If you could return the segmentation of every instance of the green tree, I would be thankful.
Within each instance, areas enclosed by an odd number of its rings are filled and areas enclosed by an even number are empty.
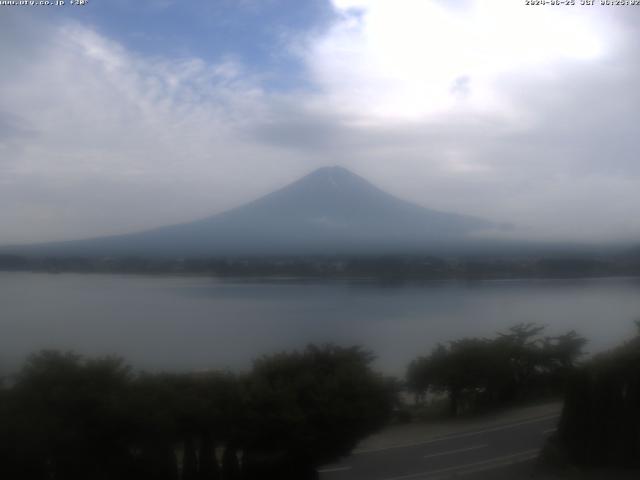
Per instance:
[[[212,435],[208,432],[204,432],[201,439],[200,447],[198,456],[199,462],[198,480],[220,480],[220,468],[216,457],[215,446],[212,440]]]
[[[383,379],[371,370],[372,355],[356,347],[344,348],[330,345],[319,347],[311,345],[301,352],[285,353],[264,357],[256,361],[248,383],[249,397],[248,420],[253,429],[245,440],[243,462],[248,478],[273,478],[257,476],[268,471],[275,478],[301,480],[315,478],[316,466],[333,461],[349,452],[359,440],[379,428],[389,415],[393,399]]]
[[[529,323],[517,325],[491,339],[477,338],[467,338],[450,342],[447,346],[438,345],[429,356],[420,357],[409,364],[406,375],[408,387],[418,396],[422,396],[428,391],[443,393],[448,396],[452,416],[461,412],[526,398],[532,395],[559,391],[582,353],[586,340],[572,331],[556,337],[542,337],[545,327]]]
[[[571,375],[565,397],[565,402],[555,442],[564,450],[571,461],[580,465],[606,467],[640,467],[640,334],[614,350],[596,356]]]
[[[238,455],[237,448],[233,444],[229,442],[224,449],[222,461],[222,480],[239,480],[241,477],[240,466],[238,460]]]
[[[46,351],[30,357],[17,377],[11,393],[10,414],[13,422],[14,466],[20,473],[16,478],[49,478],[70,480],[91,477],[118,476],[127,479],[130,471],[128,448],[129,425],[122,400],[131,380],[129,368],[119,359],[109,358],[85,361],[75,354]]]

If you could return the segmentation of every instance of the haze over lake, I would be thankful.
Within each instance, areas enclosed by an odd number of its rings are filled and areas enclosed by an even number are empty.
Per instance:
[[[42,348],[73,349],[81,353],[122,355],[137,368],[183,370],[215,368],[246,369],[256,356],[284,349],[302,348],[309,342],[330,342],[362,345],[378,355],[377,366],[386,373],[402,374],[408,362],[417,355],[427,353],[437,343],[469,336],[489,336],[518,322],[537,322],[548,324],[550,335],[574,329],[589,339],[588,351],[595,352],[614,346],[634,333],[633,320],[640,318],[640,279],[524,280],[465,282],[459,281],[389,285],[363,280],[342,281],[276,280],[222,280],[200,277],[158,277],[111,275],[0,273],[0,370],[12,369],[27,354]]]

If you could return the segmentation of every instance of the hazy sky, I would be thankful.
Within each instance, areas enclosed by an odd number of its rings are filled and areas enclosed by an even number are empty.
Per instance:
[[[341,164],[392,193],[425,206],[516,224],[510,235],[539,239],[600,240],[640,238],[640,54],[640,6],[526,6],[523,0],[89,0],[88,6],[0,6],[0,244],[81,237],[124,232],[203,217],[240,204],[283,185],[321,166]]]

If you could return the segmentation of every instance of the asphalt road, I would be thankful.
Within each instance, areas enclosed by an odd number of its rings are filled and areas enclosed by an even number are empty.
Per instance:
[[[518,479],[527,477],[545,440],[555,429],[559,416],[555,414],[451,435],[416,443],[360,452],[344,459],[341,463],[324,467],[319,470],[321,480],[432,480],[456,477],[464,477],[470,480],[489,479]]]

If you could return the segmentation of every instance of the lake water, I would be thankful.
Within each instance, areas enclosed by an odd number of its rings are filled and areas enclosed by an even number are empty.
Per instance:
[[[72,349],[85,354],[115,354],[123,356],[136,368],[177,370],[214,368],[247,369],[256,356],[284,349],[302,348],[309,342],[333,342],[344,345],[357,344],[372,350],[378,356],[377,367],[386,373],[401,374],[411,358],[428,352],[437,343],[468,336],[488,336],[519,322],[539,322],[549,325],[549,334],[574,329],[589,339],[589,351],[594,352],[614,346],[636,332],[633,320],[640,319],[640,279],[538,280],[463,282],[446,282],[387,286],[368,281],[239,281],[192,277],[157,277],[79,274],[0,273],[0,369],[12,369],[29,353],[42,348]]]

